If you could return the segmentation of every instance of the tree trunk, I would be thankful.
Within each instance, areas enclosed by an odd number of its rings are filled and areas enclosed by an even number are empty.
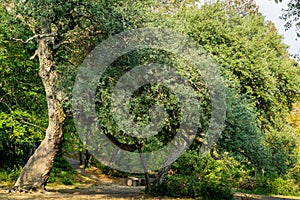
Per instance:
[[[42,79],[45,90],[48,107],[48,120],[49,120],[45,138],[41,143],[32,156],[29,158],[13,188],[16,191],[27,191],[44,190],[52,167],[54,159],[59,149],[60,144],[63,136],[62,127],[65,117],[65,115],[62,106],[62,98],[61,91],[58,90],[56,86],[58,79],[58,75],[55,70],[54,63],[54,54],[52,48],[51,37],[44,37],[38,39],[38,47],[37,51],[40,65],[39,74]]]
[[[144,157],[143,157],[141,149],[139,147],[139,153],[141,161],[142,166],[143,166],[145,178],[145,193],[151,193],[151,188],[149,175],[147,167],[144,160]]]
[[[151,186],[151,191],[156,191],[157,193],[157,189],[158,191],[160,185],[162,185],[165,180],[166,175],[168,174],[168,170],[170,169],[171,165],[167,165],[169,166],[166,166],[160,169],[153,182]],[[161,192],[160,190],[159,192]]]

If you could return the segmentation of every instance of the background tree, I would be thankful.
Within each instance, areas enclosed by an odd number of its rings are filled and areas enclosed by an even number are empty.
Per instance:
[[[224,4],[218,4],[206,5],[202,7],[201,11],[188,12],[184,14],[187,24],[186,29],[187,33],[201,44],[220,65],[220,70],[227,79],[226,83],[228,87],[236,89],[239,94],[244,94],[249,98],[251,107],[255,108],[257,115],[257,121],[263,137],[267,136],[274,128],[278,133],[295,135],[285,120],[296,98],[299,85],[299,69],[296,63],[288,57],[286,46],[281,43],[282,39],[272,24],[264,22],[264,18],[261,15],[254,13],[243,16],[239,15],[234,9],[224,10]]]
[[[290,59],[287,53],[287,47],[282,44],[282,38],[278,34],[273,24],[269,23],[265,23],[264,18],[256,11],[258,10],[253,1],[233,2],[235,1],[227,1],[213,4],[206,4],[200,8],[194,7],[184,7],[175,15],[171,15],[167,26],[180,30],[189,35],[206,49],[215,61],[219,64],[220,70],[225,78],[226,86],[233,89],[237,94],[230,96],[234,99],[236,95],[240,95],[249,100],[248,103],[244,102],[248,111],[242,111],[243,106],[233,103],[231,109],[229,106],[226,124],[227,125],[222,135],[218,146],[221,152],[227,151],[247,157],[253,164],[264,168],[268,168],[270,173],[283,173],[295,163],[292,152],[295,146],[295,133],[286,122],[286,118],[296,97],[296,92],[299,87],[299,69],[294,61]],[[240,112],[255,112],[256,117],[246,117],[254,120],[247,130],[243,126],[244,121],[242,116],[248,116]],[[266,150],[260,156],[261,159],[255,159],[257,150],[261,148]],[[249,145],[243,145],[245,141],[251,142],[258,141],[253,143],[256,147]],[[276,139],[271,139],[275,133],[277,135]],[[284,141],[285,145],[275,145]],[[238,100],[229,99],[229,102],[234,102]],[[252,136],[257,140],[249,140]],[[241,126],[238,125],[237,121],[241,122]],[[259,143],[263,141],[263,146]],[[281,164],[286,162],[286,166]],[[168,170],[164,170],[165,175]],[[230,94],[230,88],[227,92]]]
[[[195,7],[183,8],[175,15],[170,16],[169,22],[176,21],[171,27],[186,33],[204,47],[212,58],[219,64],[220,70],[223,75],[228,90],[226,127],[218,141],[217,154],[221,156],[211,156],[218,160],[228,153],[241,162],[245,161],[247,168],[253,166],[266,169],[267,174],[284,174],[295,165],[296,161],[294,151],[296,144],[296,133],[285,120],[290,111],[293,103],[296,99],[299,86],[299,67],[296,62],[289,58],[287,51],[287,46],[282,43],[282,37],[278,33],[274,25],[269,22],[265,22],[264,17],[259,13],[256,5],[251,1],[225,1],[212,4],[206,4],[200,8]],[[186,178],[181,179],[176,183],[176,176],[167,176],[167,180],[175,182],[173,189],[178,188],[180,183],[184,182],[188,185],[195,185],[198,180]],[[186,170],[189,166],[190,158],[180,163],[187,163]],[[167,174],[167,169],[158,174],[162,176]],[[174,164],[170,167],[173,171],[179,166]],[[180,192],[188,190],[189,186],[185,186]],[[201,145],[201,140],[194,144]],[[195,145],[190,148],[195,151]],[[191,177],[198,176],[192,173]],[[193,170],[195,165],[192,165]]]
[[[41,81],[38,77],[37,62],[33,62],[29,60],[30,54],[33,53],[36,46],[33,44],[24,45],[19,43],[16,44],[9,39],[15,36],[30,36],[31,32],[18,21],[14,21],[1,6],[0,8],[0,18],[1,22],[0,27],[0,99],[0,153],[1,157],[0,168],[4,169],[11,168],[15,166],[23,166],[29,157],[36,149],[40,141],[44,138],[43,134],[47,122],[45,98],[42,86]]]

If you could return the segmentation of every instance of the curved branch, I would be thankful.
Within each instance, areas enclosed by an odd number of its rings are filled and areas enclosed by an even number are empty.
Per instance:
[[[25,44],[26,44],[35,39],[38,39],[46,37],[53,37],[54,35],[54,33],[49,33],[51,34],[37,34],[29,38],[25,41],[23,39],[11,38],[10,39],[14,41],[21,42]]]
[[[137,145],[135,144],[124,144],[118,141],[115,137],[110,134],[105,134],[106,137],[113,143],[117,146],[124,150],[132,152],[138,149]]]

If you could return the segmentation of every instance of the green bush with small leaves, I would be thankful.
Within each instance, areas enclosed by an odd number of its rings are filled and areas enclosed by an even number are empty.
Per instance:
[[[200,158],[195,151],[188,151],[183,154],[172,166],[170,170],[174,173],[167,175],[166,180],[164,184],[154,188],[154,192],[164,195],[172,196],[176,196],[191,197],[201,199],[233,199],[232,187],[237,184],[235,179],[237,179],[235,170],[233,170],[233,166],[237,164],[232,158],[227,158],[231,161],[227,162],[226,160],[215,160],[209,157]]]
[[[284,180],[283,178],[279,177],[277,178],[266,178],[264,182],[264,186],[268,191],[270,194],[281,195],[293,195],[296,193],[296,189],[294,183],[293,184],[292,180]]]

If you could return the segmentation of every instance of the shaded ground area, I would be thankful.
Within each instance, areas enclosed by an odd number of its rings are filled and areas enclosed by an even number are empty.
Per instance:
[[[72,199],[77,200],[100,199],[116,199],[120,200],[138,199],[148,199],[152,200],[165,199],[183,199],[181,198],[157,197],[153,197],[143,194],[144,187],[134,187],[124,186],[113,183],[111,184],[96,185],[74,186],[63,186],[65,185],[57,186],[52,186],[48,187],[48,192],[42,193],[6,193],[7,188],[4,187],[0,188],[0,200],[16,200],[21,199],[36,200],[40,200],[44,199],[49,200],[68,200]],[[291,200],[300,199],[300,198],[294,197],[272,196],[253,195],[238,193],[234,195],[236,200]]]
[[[48,191],[43,193],[6,193],[6,188],[0,188],[0,199],[6,200],[25,199],[31,200],[32,199],[36,200],[37,199],[63,199],[61,200],[68,199],[129,199],[144,198],[142,194],[141,188],[135,187],[136,188],[131,188],[124,186],[117,185],[113,184],[109,185],[90,185],[77,187],[73,186],[53,186],[48,187]]]
[[[79,165],[79,162],[68,158],[66,159],[70,164],[78,173],[80,175],[88,178],[92,180],[90,184],[70,186],[62,185],[48,185],[48,191],[43,193],[7,193],[8,187],[4,186],[0,186],[0,200],[16,200],[20,199],[37,200],[43,199],[50,200],[68,200],[72,199],[77,200],[100,199],[116,199],[120,200],[125,199],[127,200],[132,199],[149,199],[153,200],[164,199],[183,199],[181,198],[157,197],[152,197],[144,194],[143,192],[144,186],[137,187],[133,187],[122,185],[122,179],[112,178],[104,175],[100,175],[97,168],[93,168],[86,170],[82,169]],[[268,196],[258,195],[252,195],[239,193],[235,193],[235,199],[238,200],[291,200],[300,199],[299,197]]]
[[[299,200],[300,198],[300,197],[294,197],[278,196],[273,196],[257,195],[253,195],[240,193],[236,193],[235,195],[235,199],[238,200],[297,200],[295,199]]]

